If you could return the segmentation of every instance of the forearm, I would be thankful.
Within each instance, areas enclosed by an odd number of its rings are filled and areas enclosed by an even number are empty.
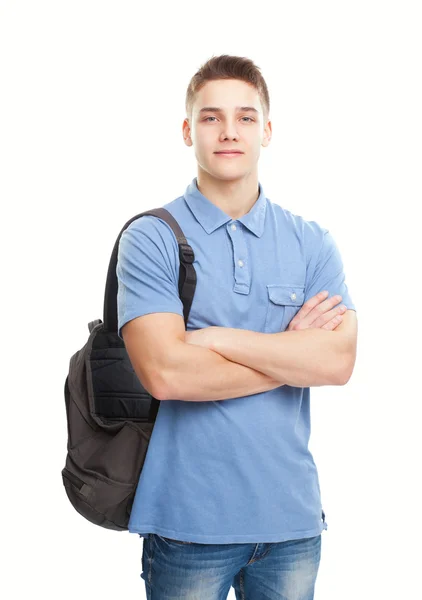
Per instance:
[[[163,374],[163,393],[161,399],[169,399],[191,401],[208,401],[223,400],[241,397],[263,392],[279,387],[281,383],[270,376],[252,368],[229,360],[212,350],[180,341],[174,347],[174,351],[169,358],[167,366]]]
[[[248,366],[268,375],[283,384],[295,387],[304,387],[330,385],[342,385],[343,376],[347,363],[347,357],[341,337],[336,332],[313,328],[269,334],[240,329],[222,328],[217,328],[212,345],[212,349],[229,360]]]

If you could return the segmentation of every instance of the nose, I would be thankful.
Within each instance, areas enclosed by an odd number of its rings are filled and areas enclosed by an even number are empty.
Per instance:
[[[220,140],[231,139],[235,140],[239,138],[238,132],[237,131],[235,125],[228,121],[227,120],[223,126],[220,137]]]

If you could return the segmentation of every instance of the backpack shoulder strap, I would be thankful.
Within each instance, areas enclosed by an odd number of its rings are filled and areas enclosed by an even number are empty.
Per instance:
[[[180,225],[170,212],[162,207],[145,211],[134,216],[124,225],[119,234],[114,246],[109,264],[105,289],[103,317],[104,321],[104,330],[117,333],[118,320],[117,317],[117,300],[118,284],[116,272],[119,241],[124,230],[135,220],[142,216],[149,215],[157,217],[163,220],[171,227],[178,242],[180,265],[178,287],[179,285],[179,295],[183,304],[185,327],[187,327],[187,322],[196,287],[196,272],[193,266],[194,254],[192,247],[188,244]]]

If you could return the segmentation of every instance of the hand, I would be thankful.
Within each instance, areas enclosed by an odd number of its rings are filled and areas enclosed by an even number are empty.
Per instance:
[[[339,294],[326,300],[327,294],[320,292],[306,302],[290,322],[286,330],[287,331],[299,330],[311,328],[318,328],[328,330],[334,330],[342,321],[342,316],[348,308],[343,305],[337,306],[343,298]]]

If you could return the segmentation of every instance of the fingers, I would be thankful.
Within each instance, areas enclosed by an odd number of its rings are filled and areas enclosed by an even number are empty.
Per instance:
[[[311,298],[306,302],[304,304],[289,324],[289,328],[293,328],[295,325],[300,324],[300,328],[306,328],[311,324],[315,327],[320,327],[330,320],[333,316],[341,311],[335,309],[335,313],[329,310],[340,302],[342,298],[339,294],[325,300],[328,294],[328,290],[324,290]]]
[[[325,291],[320,292],[311,298],[306,302],[304,304],[298,314],[302,312],[302,317],[307,316],[314,308],[322,303],[326,299],[328,295],[328,291],[324,290]]]
[[[322,326],[321,329],[330,330],[330,331],[335,329],[342,321],[344,316],[340,315],[336,315],[336,316]]]
[[[340,305],[318,316],[312,323],[312,327],[319,328],[326,328],[324,326],[330,323],[334,324],[334,328],[340,323],[342,319],[342,315],[347,311],[347,307],[344,305]]]

